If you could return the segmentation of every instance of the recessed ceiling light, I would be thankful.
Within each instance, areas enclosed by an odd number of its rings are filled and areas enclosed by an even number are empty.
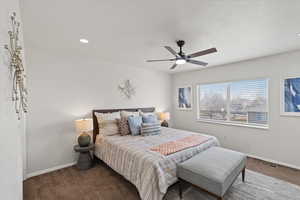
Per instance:
[[[300,33],[298,33],[297,34],[300,38]]]
[[[87,44],[89,41],[86,39],[83,38],[79,40],[81,41],[79,42]]]

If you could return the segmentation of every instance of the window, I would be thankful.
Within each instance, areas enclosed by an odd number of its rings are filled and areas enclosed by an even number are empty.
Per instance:
[[[198,88],[200,88],[200,116],[201,118],[218,120],[226,120],[227,118],[227,92],[228,84],[224,83],[220,84],[216,84],[202,85]]]
[[[267,127],[268,123],[268,79],[261,79],[257,80],[248,80],[242,81],[221,83],[211,84],[204,84],[198,85],[198,120],[208,120],[214,122],[221,122],[233,124],[241,124],[259,126],[263,127]]]

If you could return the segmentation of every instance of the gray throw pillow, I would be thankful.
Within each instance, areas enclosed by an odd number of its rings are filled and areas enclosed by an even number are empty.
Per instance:
[[[141,128],[141,135],[146,136],[153,135],[157,135],[161,133],[161,127],[160,123],[156,122],[158,123],[142,123]]]

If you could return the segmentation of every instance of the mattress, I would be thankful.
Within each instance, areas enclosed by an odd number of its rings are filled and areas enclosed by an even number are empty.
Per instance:
[[[211,139],[201,144],[175,153],[167,156],[161,154],[150,150],[153,147],[168,142],[184,138],[185,137],[201,133],[197,133],[181,130],[162,127],[162,132],[160,135],[146,136],[133,136],[129,135],[125,136],[116,135],[112,136],[104,136],[98,135],[95,142],[95,150],[94,154],[114,170],[136,186],[142,200],[161,200],[167,191],[168,187],[177,181],[176,172],[177,164],[182,162],[207,149],[213,146],[219,146],[219,142],[215,137],[203,134]]]

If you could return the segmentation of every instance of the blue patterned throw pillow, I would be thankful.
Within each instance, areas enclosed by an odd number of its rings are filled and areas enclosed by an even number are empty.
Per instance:
[[[157,116],[152,114],[146,115],[144,115],[143,113],[142,118],[143,123],[158,123],[158,121]]]
[[[140,133],[142,121],[142,117],[140,116],[129,116],[128,118],[128,122],[131,133],[134,136],[141,134]]]
[[[157,135],[161,133],[161,126],[159,122],[155,122],[157,123],[142,123],[141,128],[141,135],[146,136],[153,135]]]

